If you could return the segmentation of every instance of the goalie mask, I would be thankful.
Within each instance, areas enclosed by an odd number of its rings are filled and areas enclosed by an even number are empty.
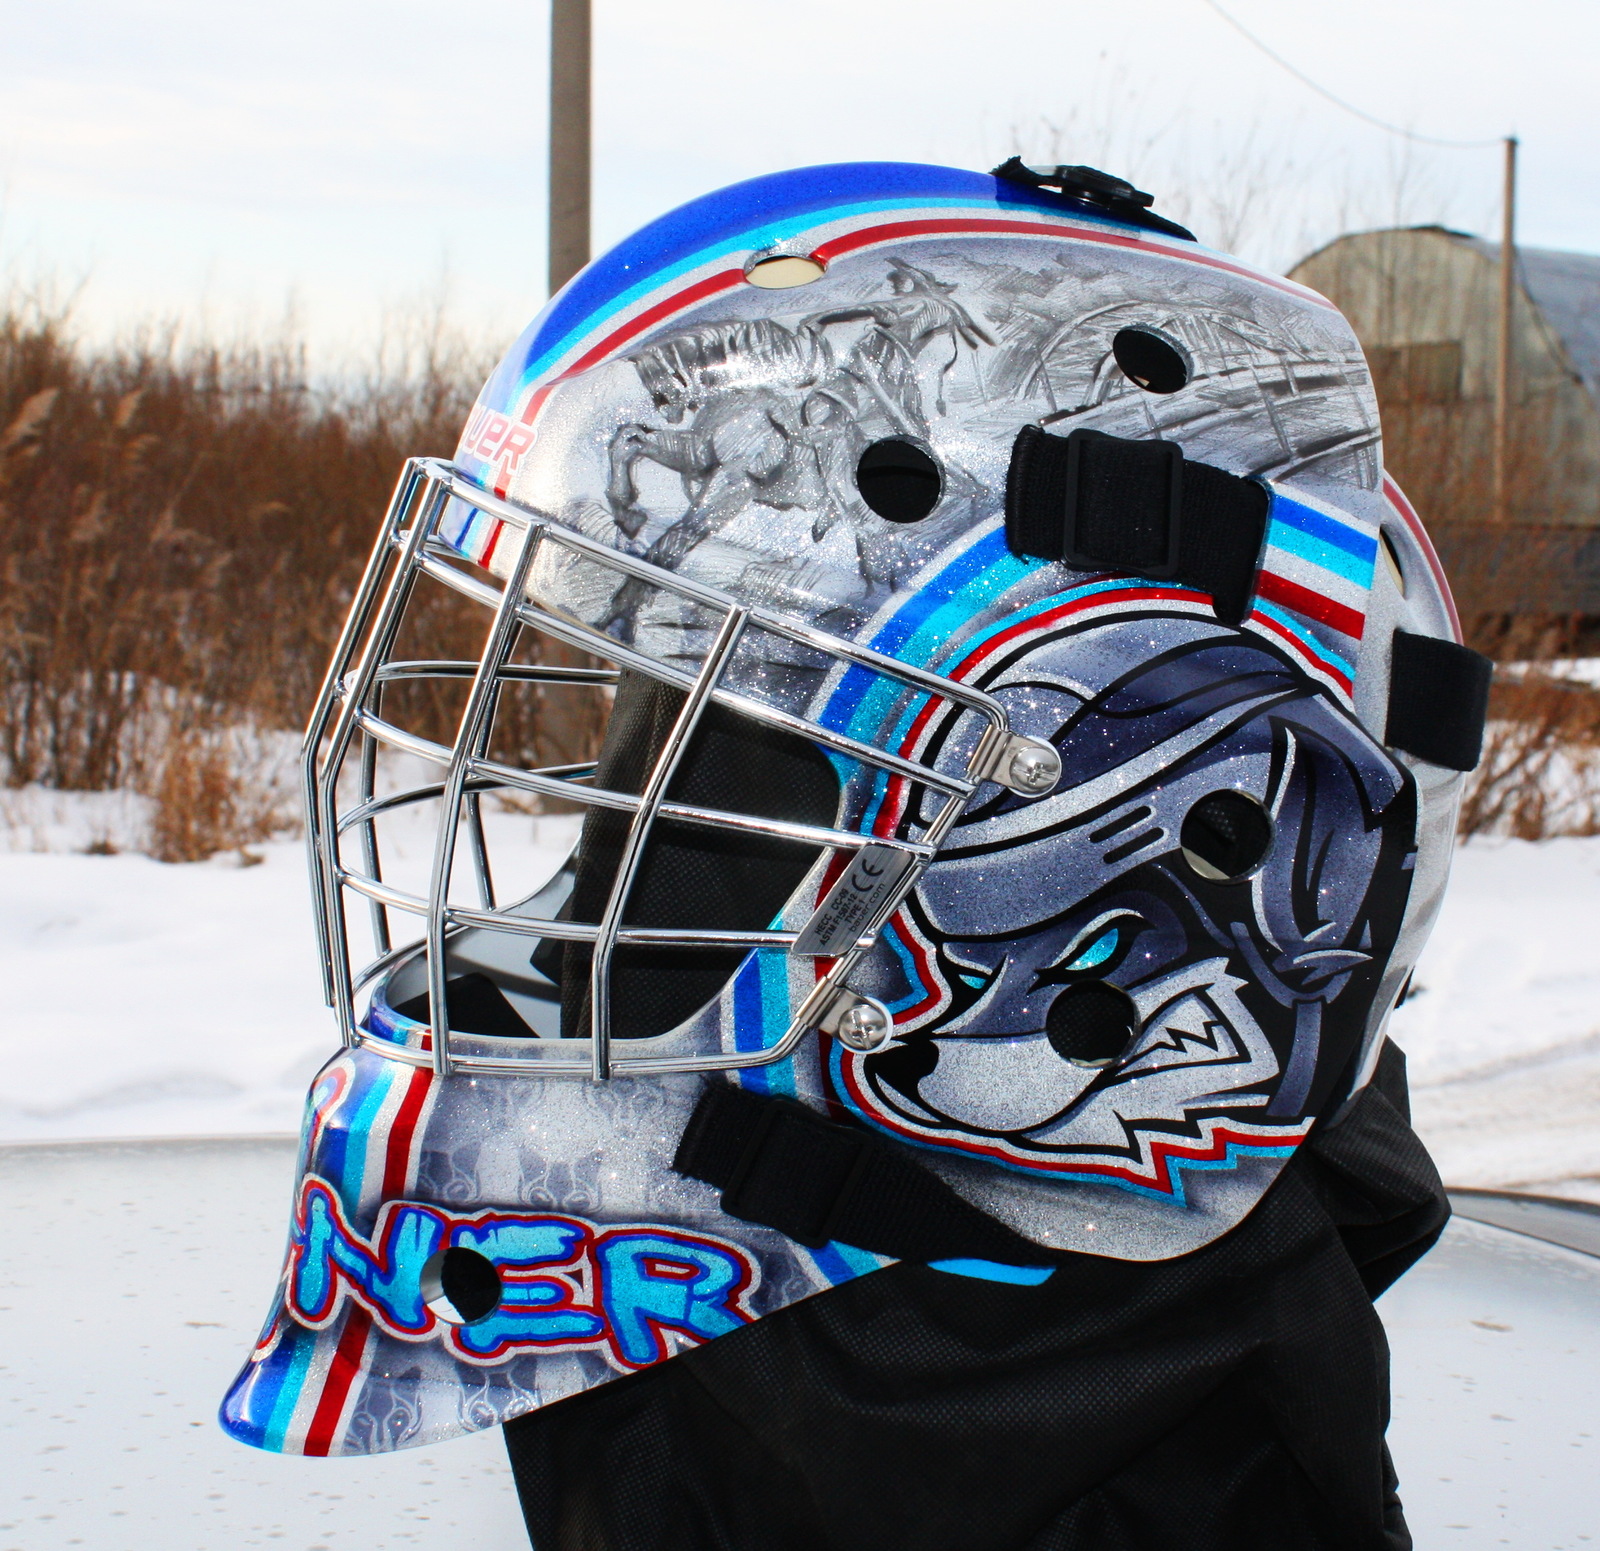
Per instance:
[[[1206,249],[1102,173],[1009,165],[993,176],[890,163],[815,168],[742,183],[664,217],[579,274],[517,342],[481,393],[454,459],[407,466],[358,590],[306,740],[307,815],[326,978],[345,1044],[312,1085],[285,1272],[266,1331],[222,1407],[231,1433],[263,1448],[328,1455],[411,1447],[487,1426],[656,1361],[899,1257],[1009,1281],[1040,1282],[1063,1250],[1150,1261],[1193,1251],[1243,1219],[1308,1132],[1361,1087],[1442,894],[1461,772],[1475,761],[1486,676],[1459,644],[1442,572],[1417,518],[1381,469],[1376,409],[1361,351],[1341,315],[1314,293]]]

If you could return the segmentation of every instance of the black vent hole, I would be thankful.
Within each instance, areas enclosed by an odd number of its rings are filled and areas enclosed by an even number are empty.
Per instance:
[[[1120,989],[1104,981],[1079,982],[1066,988],[1052,1003],[1046,1017],[1046,1035],[1053,1049],[1063,1059],[1080,1067],[1105,1068],[1122,1054],[1138,1030],[1138,1013],[1132,999]]]
[[[1189,365],[1183,354],[1169,341],[1148,330],[1136,328],[1124,328],[1113,337],[1112,349],[1115,360],[1125,375],[1142,389],[1155,394],[1167,395],[1182,389],[1189,381]]]
[[[1272,820],[1260,803],[1253,798],[1239,792],[1221,791],[1202,798],[1191,807],[1180,830],[1180,846],[1185,860],[1197,875],[1210,881],[1233,882],[1250,876],[1264,860],[1272,840]]]
[[[928,453],[910,442],[897,439],[885,439],[874,443],[865,450],[857,464],[856,483],[864,503],[877,515],[895,523],[913,523],[925,519],[938,504],[942,490],[942,479],[938,465]]]
[[[500,1305],[503,1291],[498,1271],[491,1260],[474,1250],[458,1246],[444,1249],[430,1257],[423,1267],[421,1283],[424,1300],[435,1315],[451,1324],[471,1324],[486,1317]]]
[[[1407,585],[1406,578],[1394,540],[1386,529],[1380,529],[1381,552],[1396,588],[1402,599],[1407,595]]]

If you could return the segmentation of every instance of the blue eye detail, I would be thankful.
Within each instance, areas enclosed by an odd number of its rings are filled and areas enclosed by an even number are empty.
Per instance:
[[[988,982],[984,977],[964,974],[960,974],[958,978],[966,985],[975,989],[982,989]]]
[[[1119,928],[1112,926],[1067,964],[1060,966],[1063,971],[1073,973],[1091,970],[1105,964],[1116,952],[1120,937]]]

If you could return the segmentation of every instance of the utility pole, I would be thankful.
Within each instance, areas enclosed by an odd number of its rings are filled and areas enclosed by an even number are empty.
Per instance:
[[[549,179],[549,241],[548,284],[552,296],[588,261],[590,242],[591,139],[591,0],[551,0]]]
[[[1517,137],[1508,135],[1504,142],[1504,183],[1500,253],[1498,333],[1493,430],[1493,521],[1504,524],[1509,517],[1510,445],[1512,401],[1512,355],[1513,347],[1512,308],[1515,291],[1515,224]]]

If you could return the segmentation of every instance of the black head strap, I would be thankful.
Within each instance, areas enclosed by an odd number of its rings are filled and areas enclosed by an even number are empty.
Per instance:
[[[1462,644],[1396,629],[1392,638],[1390,689],[1385,742],[1432,763],[1466,773],[1475,768],[1480,761],[1493,669],[1493,661]]]
[[[1066,562],[1080,569],[1113,569],[1159,580],[1176,580],[1211,595],[1217,619],[1234,626],[1250,611],[1271,497],[1264,485],[1185,458],[1177,442],[1120,438],[1085,428],[1059,438],[1032,424],[1018,432],[1006,484],[1007,543],[1016,554]]]
[[[1023,1266],[1051,1265],[1060,1255],[1029,1241],[968,1202],[898,1146],[860,1128],[838,1124],[794,1101],[760,1095],[719,1082],[709,1085],[686,1126],[673,1163],[675,1171],[719,1188],[724,1212],[774,1229],[814,1249],[834,1240],[900,1259],[927,1262],[965,1257]]]

